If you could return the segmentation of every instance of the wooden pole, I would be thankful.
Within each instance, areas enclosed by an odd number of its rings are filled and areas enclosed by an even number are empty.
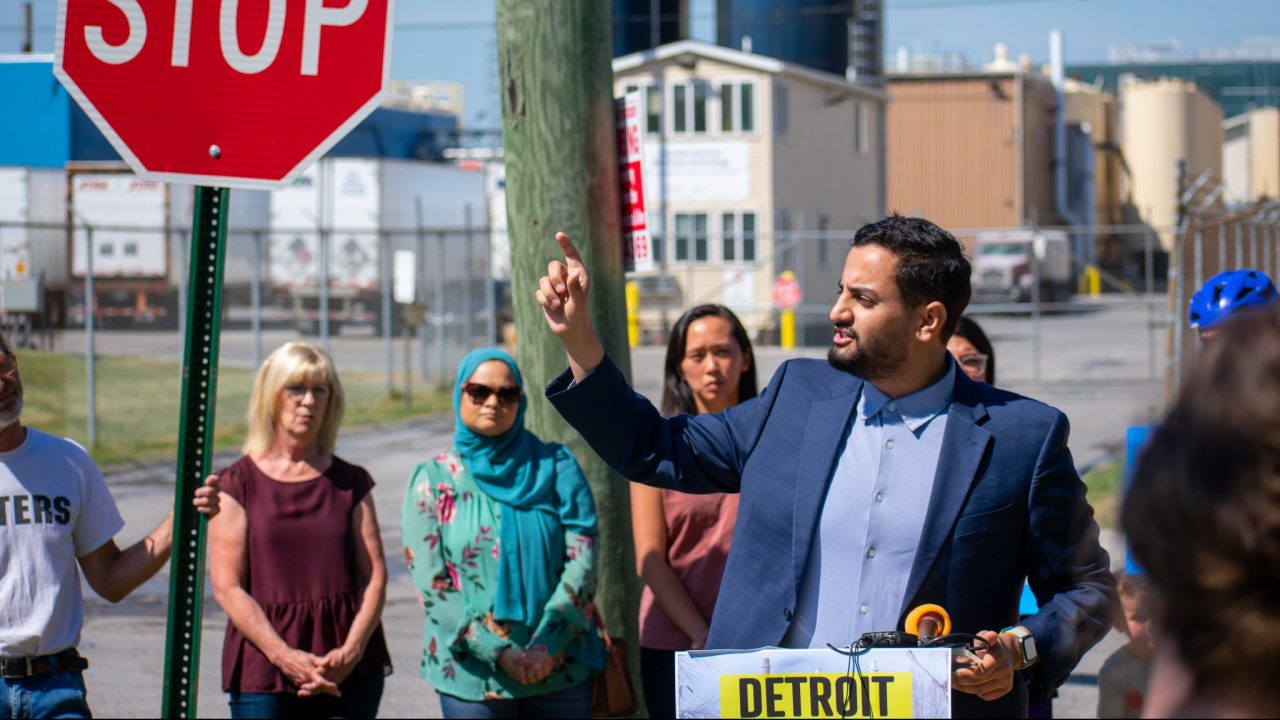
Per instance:
[[[529,388],[538,388],[568,367],[562,344],[549,330],[534,296],[537,281],[552,259],[564,259],[554,238],[556,231],[567,231],[580,249],[591,279],[590,302],[593,322],[606,350],[629,379],[630,363],[627,335],[611,60],[610,3],[593,0],[497,0],[497,24],[514,316],[517,336],[516,355]],[[640,585],[636,579],[627,482],[611,471],[545,400],[541,392],[530,392],[526,423],[541,439],[569,444],[592,486],[600,521],[598,604],[613,635],[627,640],[633,672],[638,666],[637,620]]]

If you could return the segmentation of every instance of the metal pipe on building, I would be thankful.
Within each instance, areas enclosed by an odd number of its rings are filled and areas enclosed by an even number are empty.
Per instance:
[[[1067,225],[1076,226],[1083,224],[1081,220],[1073,211],[1069,204],[1068,195],[1067,139],[1065,123],[1064,60],[1064,44],[1061,30],[1053,29],[1050,33],[1050,74],[1055,93],[1054,124],[1054,156],[1053,154],[1055,208],[1058,214]],[[1075,238],[1077,256],[1086,256],[1079,238]]]

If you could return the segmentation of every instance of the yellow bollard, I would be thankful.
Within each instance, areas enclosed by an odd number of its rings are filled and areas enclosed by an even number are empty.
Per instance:
[[[780,343],[782,348],[787,349],[794,349],[796,344],[795,310],[783,310],[780,314]]]
[[[1078,282],[1077,293],[1082,295],[1087,294],[1092,297],[1098,297],[1101,293],[1101,276],[1100,267],[1089,265],[1082,269]]]
[[[625,284],[625,301],[627,317],[627,329],[629,345],[632,349],[640,343],[640,330],[638,314],[639,300],[639,288],[637,282],[631,281]]]

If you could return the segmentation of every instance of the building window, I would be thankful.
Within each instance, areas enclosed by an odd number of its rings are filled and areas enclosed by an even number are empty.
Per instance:
[[[684,85],[675,85],[673,89],[673,131],[677,133],[682,133],[687,132],[687,87]]]
[[[789,131],[789,91],[787,86],[780,81],[775,84],[774,95],[774,130],[776,135],[781,136],[786,136]]]
[[[754,84],[750,83],[743,83],[740,87],[739,110],[739,130],[744,133],[749,133],[754,132]]]
[[[677,213],[675,216],[675,260],[679,262],[687,262],[689,258],[689,250],[690,238],[692,230],[692,216],[687,214]]]
[[[708,217],[706,213],[676,213],[675,218],[675,260],[681,262],[707,263],[709,257],[708,246]]]
[[[829,221],[829,216],[825,213],[821,213],[818,220],[819,240],[819,257],[818,262],[820,267],[826,267],[829,262],[829,247],[828,243]]]
[[[657,211],[652,211],[648,213],[648,225],[650,240],[654,261],[660,263],[663,259],[665,255],[665,227],[661,213]]]
[[[736,248],[737,238],[735,230],[736,228],[736,215],[733,213],[724,213],[722,216],[722,257],[725,262],[733,262],[736,258]]]
[[[138,246],[136,242],[126,242],[123,247],[123,253],[125,257],[136,257],[138,254]]]
[[[709,85],[703,81],[694,81],[693,86],[693,132],[698,133],[707,133],[707,108],[710,91]]]
[[[638,91],[639,88],[638,85],[632,84],[627,84],[624,89],[624,97]]]
[[[868,105],[865,101],[857,101],[855,107],[855,147],[858,154],[867,154],[870,146],[869,110]]]
[[[744,262],[754,262],[756,259],[756,214],[751,212],[744,212],[742,215],[742,247],[741,260]]]
[[[113,257],[115,253],[114,245],[110,243],[102,243],[99,247],[99,254],[103,257]]]
[[[754,262],[756,258],[756,216],[754,212],[723,212],[721,217],[722,255],[723,261],[727,263],[748,262]]]
[[[694,238],[695,262],[701,263],[705,263],[709,260],[708,235],[708,217],[705,213],[694,214]]]
[[[660,87],[656,85],[648,85],[645,89],[645,98],[647,125],[647,132],[652,133],[660,133],[662,130],[661,122],[662,114],[662,100]]]
[[[734,129],[734,107],[733,98],[735,85],[731,83],[722,83],[720,89],[721,132],[726,133],[731,133]]]

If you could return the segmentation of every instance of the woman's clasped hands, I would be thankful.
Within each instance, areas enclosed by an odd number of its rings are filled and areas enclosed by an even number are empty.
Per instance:
[[[498,664],[501,669],[518,682],[525,685],[536,684],[546,679],[560,662],[541,648],[520,649],[509,647],[502,650],[498,658]]]

